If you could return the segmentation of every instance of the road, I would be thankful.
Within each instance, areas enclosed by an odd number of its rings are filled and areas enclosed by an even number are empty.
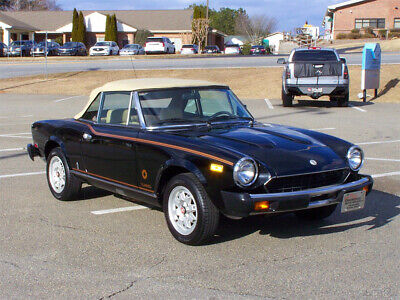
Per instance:
[[[40,159],[31,162],[22,148],[29,142],[30,123],[40,119],[70,117],[80,110],[86,101],[86,97],[0,94],[0,202],[2,237],[0,241],[0,299],[50,298],[81,299],[161,299],[294,299],[400,299],[400,293],[400,134],[398,120],[400,104],[351,102],[352,107],[346,108],[331,107],[329,103],[313,101],[296,104],[291,108],[283,108],[277,99],[245,100],[246,105],[259,121],[285,124],[307,128],[338,136],[359,144],[365,149],[366,161],[362,171],[375,177],[374,191],[368,196],[365,210],[342,214],[339,209],[325,221],[309,223],[299,220],[292,214],[252,218],[239,221],[223,221],[217,234],[209,245],[197,247],[186,246],[174,240],[167,229],[163,213],[86,186],[79,201],[59,202],[51,196],[44,173],[45,165]],[[121,211],[127,207],[136,209],[128,211]]]
[[[234,68],[257,67],[269,67],[280,66],[276,63],[278,56],[252,57],[247,57],[240,56],[236,57],[210,57],[163,59],[137,59],[121,58],[98,60],[75,60],[71,58],[67,58],[61,61],[49,60],[47,67],[48,73],[76,72],[83,71],[106,70],[130,70],[134,69],[139,70],[170,69],[189,69],[202,68],[206,69],[217,68]],[[45,70],[45,65],[43,61],[34,62],[30,61],[24,62],[7,62],[7,59],[3,59],[0,63],[0,78],[7,78],[33,75],[44,74]],[[400,63],[400,54],[396,53],[384,53],[382,62],[387,64]],[[348,64],[361,64],[361,55],[360,53],[342,55],[348,59]]]

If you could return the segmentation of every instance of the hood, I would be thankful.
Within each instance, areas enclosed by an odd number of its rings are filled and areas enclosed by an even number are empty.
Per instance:
[[[340,157],[335,151],[326,145],[308,135],[283,126],[275,125],[256,125],[253,127],[248,126],[240,127],[233,127],[226,129],[214,129],[207,133],[199,136],[197,138],[207,143],[221,147],[234,152],[239,153],[243,156],[248,156],[252,157],[262,164],[275,176],[283,176],[307,173],[312,173],[344,168],[347,168],[347,162],[344,157]],[[310,160],[314,160],[317,164],[312,164]]]

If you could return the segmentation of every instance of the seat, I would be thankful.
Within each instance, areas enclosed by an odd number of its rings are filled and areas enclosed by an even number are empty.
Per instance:
[[[106,120],[106,124],[117,124],[119,125],[126,124],[127,114],[128,109],[119,109],[111,110],[112,109],[108,110]],[[124,116],[125,114],[125,118]]]

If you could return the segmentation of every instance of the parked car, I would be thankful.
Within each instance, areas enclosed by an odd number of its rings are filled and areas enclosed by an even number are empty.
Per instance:
[[[37,56],[45,55],[45,51],[47,46],[47,55],[49,56],[54,55],[58,55],[58,50],[60,47],[60,45],[58,43],[54,42],[47,42],[47,45],[46,44],[46,42],[40,42],[33,47],[31,51],[31,55],[36,56]]]
[[[78,199],[82,182],[108,191],[155,205],[163,208],[168,227],[174,237],[180,242],[194,245],[203,243],[214,234],[218,226],[220,213],[230,217],[245,217],[256,214],[272,214],[280,212],[293,212],[302,219],[323,219],[332,214],[340,204],[342,213],[364,208],[365,197],[372,189],[373,182],[372,177],[358,173],[365,159],[361,148],[343,140],[319,132],[286,126],[256,122],[250,113],[228,86],[200,81],[158,78],[154,79],[135,79],[111,82],[93,91],[85,108],[73,118],[69,119],[37,121],[32,126],[33,143],[26,147],[31,160],[40,155],[47,163],[47,178],[50,191],[56,199],[65,200]]]
[[[87,55],[87,51],[86,47],[83,43],[79,42],[68,42],[63,45],[64,46],[59,47],[58,51],[58,55],[63,56],[85,56]]]
[[[35,46],[35,42],[33,41],[21,40],[19,41],[15,41],[10,44],[9,51],[9,55],[12,56],[29,56],[32,48]]]
[[[97,42],[94,46],[89,49],[89,55],[91,56],[102,55],[100,56],[118,55],[119,53],[119,47],[116,42],[110,41],[99,41],[101,42]]]
[[[278,59],[278,63],[285,64],[282,79],[282,98],[283,106],[287,107],[292,105],[295,96],[308,96],[314,99],[318,99],[323,96],[329,96],[331,101],[336,101],[339,106],[348,106],[349,100],[349,73],[345,58],[340,58],[335,49],[325,48],[326,49],[316,48],[297,48],[292,51],[287,62],[284,58]]]
[[[7,56],[8,54],[8,46],[5,44],[1,42],[0,43],[0,56]]]
[[[141,45],[137,44],[127,44],[121,49],[119,54],[122,56],[127,55],[144,55],[145,53],[144,49]]]
[[[256,46],[252,46],[250,50],[251,55],[265,55],[266,53],[266,48],[265,50],[264,46],[260,45],[254,45]]]
[[[224,53],[227,54],[234,55],[238,55],[242,53],[240,46],[236,44],[229,44],[231,45],[227,45],[226,44]]]
[[[195,44],[189,44],[187,45],[183,45],[181,50],[181,54],[185,55],[192,54],[198,54],[198,50],[199,50],[197,45]]]
[[[214,53],[212,54],[217,53],[221,53],[221,52],[220,48],[216,45],[208,45],[210,46],[206,46],[204,50],[203,49],[202,54],[206,54],[207,53],[209,54]]]
[[[161,53],[168,54],[175,53],[175,46],[173,42],[171,42],[169,38],[163,37],[148,37],[145,46],[145,50],[146,54],[150,54]]]

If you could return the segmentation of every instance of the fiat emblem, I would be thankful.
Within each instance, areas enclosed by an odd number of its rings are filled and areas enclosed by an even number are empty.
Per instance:
[[[316,164],[318,163],[314,160],[310,160],[310,164],[314,166],[318,165]]]

